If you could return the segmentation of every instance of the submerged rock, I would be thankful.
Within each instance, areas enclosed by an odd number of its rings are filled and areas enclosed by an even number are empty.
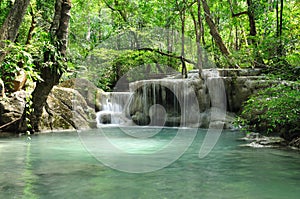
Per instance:
[[[145,126],[143,125],[148,125],[150,122],[150,118],[149,116],[145,114],[140,112],[137,112],[131,117],[133,122],[138,125]]]
[[[291,147],[291,148],[300,150],[300,137],[294,139],[289,143],[289,147]]]
[[[112,122],[111,123],[112,119],[110,118],[112,118],[111,114],[113,113],[110,112],[101,112],[100,114],[96,113],[98,114],[97,120],[99,120],[99,123],[102,124],[111,124]]]
[[[270,137],[264,136],[258,133],[253,133],[253,132],[248,134],[244,137],[239,139],[237,139],[242,141],[251,142],[249,143],[243,144],[239,146],[245,147],[262,148],[264,148],[279,147],[288,145],[287,144],[286,142],[283,138],[279,137]]]

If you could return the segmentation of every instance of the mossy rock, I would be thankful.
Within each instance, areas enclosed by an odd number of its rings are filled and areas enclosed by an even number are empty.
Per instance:
[[[77,90],[77,91],[83,96],[87,103],[90,107],[95,109],[95,111],[97,111],[101,110],[101,96],[103,95],[104,91],[101,89],[97,88],[94,84],[89,81],[85,79],[79,78],[72,78],[74,79],[67,80],[58,85],[61,87],[70,88]]]

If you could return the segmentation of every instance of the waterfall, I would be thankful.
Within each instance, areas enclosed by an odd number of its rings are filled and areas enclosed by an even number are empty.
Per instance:
[[[210,70],[203,70],[203,79],[197,78],[180,79],[172,78],[157,79],[136,81],[129,84],[129,88],[130,92],[116,92],[106,93],[101,99],[102,110],[97,113],[97,122],[98,126],[106,124],[130,124],[145,126],[166,126],[189,127],[214,128],[222,128],[224,123],[220,122],[225,120],[226,114],[226,96],[223,78],[219,76],[219,70],[208,69]]]
[[[133,94],[132,98],[128,106],[128,114],[136,125],[163,126],[176,126],[181,127],[194,126],[198,126],[199,112],[199,107],[197,98],[195,92],[195,86],[199,80],[175,79],[164,79],[145,80],[131,83],[130,90]]]
[[[97,127],[109,124],[115,124],[113,125],[120,124],[124,124],[126,121],[125,114],[124,116],[124,111],[129,101],[132,94],[133,93],[127,92],[108,92],[103,95],[101,101],[102,109],[97,114]]]

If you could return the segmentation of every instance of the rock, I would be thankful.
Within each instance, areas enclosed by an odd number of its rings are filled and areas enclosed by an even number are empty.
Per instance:
[[[289,147],[291,147],[291,148],[300,150],[300,137],[294,139],[289,143]]]
[[[191,93],[195,94],[196,96],[190,99],[197,99],[198,107],[188,107],[187,121],[189,126],[196,126],[198,116],[200,119],[198,127],[207,128],[209,127],[210,122],[224,122],[224,128],[229,129],[234,129],[233,123],[235,115],[231,114],[221,115],[223,117],[217,118],[213,118],[217,115],[218,116],[221,114],[211,114],[211,109],[217,109],[234,113],[240,113],[242,105],[250,96],[263,88],[268,87],[277,82],[271,81],[266,81],[264,76],[258,76],[261,74],[261,70],[251,69],[221,69],[217,70],[213,69],[204,69],[202,72],[203,79],[197,77],[198,74],[197,69],[189,73],[189,78],[184,80],[175,78],[171,79],[166,78],[159,80],[143,80],[130,83],[130,90],[134,92],[133,97],[129,105],[129,115],[135,115],[138,111],[149,117],[148,109],[154,104],[157,103],[165,107],[167,114],[175,111],[169,107],[179,107],[177,102],[175,96],[180,99],[188,99],[187,96],[192,96]],[[181,115],[182,113],[179,108],[176,108],[177,115]],[[181,91],[174,95],[174,91],[178,90]],[[188,102],[189,106],[194,103]],[[179,105],[183,106],[183,102]]]
[[[92,93],[99,95],[103,90],[98,89],[90,83],[88,81],[80,79],[78,82],[74,80],[73,83],[84,85],[87,90],[79,89],[77,90],[70,88],[66,88],[61,86],[55,86],[52,90],[47,99],[43,112],[40,123],[40,128],[42,131],[57,130],[88,129],[92,127],[96,127],[96,117],[95,108],[97,103],[95,99],[96,96],[92,96]],[[22,116],[25,106],[26,100],[26,96],[29,96],[29,94],[22,90],[13,93],[6,98],[2,98],[0,101],[0,126],[16,121]],[[8,129],[11,131],[17,130],[17,125],[12,125],[12,129]],[[72,81],[69,81],[69,87],[71,87]],[[83,96],[78,90],[79,90],[85,95]]]
[[[199,122],[199,107],[195,90],[196,87],[200,89],[202,85],[199,79],[195,80],[171,79],[159,79],[147,81],[148,80],[130,83],[130,91],[134,93],[128,105],[128,110],[125,116],[133,116],[134,122],[141,123],[148,123],[148,118],[151,117],[149,112],[153,106],[158,106],[162,107],[167,115],[165,126],[166,124],[168,126],[173,124],[177,126],[181,124],[185,126],[193,126]],[[209,108],[209,100],[208,102],[205,96],[201,102],[205,103]],[[178,121],[178,117],[185,116],[184,121]],[[138,118],[140,118],[144,121],[141,122],[137,122]],[[202,96],[201,91],[197,95]],[[204,87],[203,92],[206,92]],[[139,115],[142,113],[144,116]],[[185,109],[181,108],[185,107]]]
[[[24,70],[20,70],[22,71],[18,71],[20,72],[18,73],[13,81],[14,88],[13,91],[20,91],[24,86],[27,80],[27,78],[26,74]]]
[[[181,117],[177,116],[178,117],[174,116],[169,116],[166,118],[165,125],[166,126],[170,126],[175,127],[180,126],[181,122]]]
[[[251,133],[247,133],[245,137],[241,138],[237,139],[239,140],[246,141],[255,141],[260,139],[264,137],[265,136],[260,135],[262,134],[252,132]]]
[[[252,142],[248,144],[243,144],[238,146],[244,147],[259,148],[270,148],[273,146],[268,146],[262,145],[258,143],[254,142]]]
[[[25,107],[26,98],[29,94],[24,91],[17,91],[8,96],[6,97],[8,98],[2,98],[0,101],[0,126],[4,125],[11,122],[18,120],[22,115]],[[16,129],[11,129],[14,130]]]
[[[199,123],[200,122],[198,126],[201,128],[203,128],[207,129],[209,127],[210,119],[210,112],[208,109],[207,111],[200,113],[200,119]]]
[[[101,112],[103,113],[99,114],[98,118],[97,118],[101,124],[111,124],[111,112]]]
[[[211,128],[213,127],[220,128],[221,122],[222,124],[224,129],[235,129],[234,124],[233,125],[235,118],[235,114],[230,112],[226,112],[226,114],[221,117],[219,116],[221,115],[212,115],[211,110],[211,109],[209,109],[204,112],[200,113],[200,123],[198,126],[198,127],[203,128]]]
[[[283,138],[279,137],[270,137],[264,136],[258,133],[253,133],[248,134],[243,138],[237,139],[243,141],[250,142],[250,143],[239,145],[242,146],[257,148],[266,148],[275,147],[286,146],[286,142]]]
[[[1,98],[5,98],[6,97],[5,92],[5,88],[3,80],[0,78],[0,96]]]
[[[258,141],[257,142],[262,145],[267,146],[276,146],[285,145],[285,140],[283,138],[277,137],[263,137],[265,138]]]
[[[136,112],[136,114],[131,117],[134,123],[138,125],[143,125],[141,126],[145,125],[148,125],[150,122],[150,117],[145,114],[140,112]]]
[[[89,106],[94,109],[95,109],[96,112],[101,110],[101,96],[105,95],[104,94],[104,91],[98,88],[93,84],[89,81],[85,79],[79,78],[74,78],[63,82],[60,84],[59,85],[60,87],[71,88],[77,90],[84,98],[88,105]]]
[[[257,76],[261,75],[262,71],[261,69],[233,69],[229,68],[227,69],[218,69],[219,75],[223,77],[228,77],[245,76]]]
[[[95,110],[88,106],[83,96],[76,90],[69,88],[58,87],[54,87],[48,97],[46,105],[42,116],[41,125],[41,130],[45,131],[50,129],[53,130],[76,129],[89,129],[93,125],[96,118]]]

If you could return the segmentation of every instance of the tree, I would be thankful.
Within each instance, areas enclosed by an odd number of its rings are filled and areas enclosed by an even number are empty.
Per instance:
[[[282,42],[282,36],[283,20],[283,0],[280,0],[280,13],[279,10],[279,0],[277,0],[276,3],[276,36],[279,37],[279,44],[277,48],[277,52],[279,56],[282,56],[283,51],[282,47],[283,49]]]
[[[255,38],[253,37],[255,37],[257,33],[256,28],[255,18],[254,9],[256,8],[254,8],[252,0],[247,0],[248,9],[247,13],[249,18],[250,32],[251,39],[251,43],[256,45]]]
[[[182,76],[185,78],[187,78],[187,70],[185,62],[183,58],[185,57],[185,31],[186,15],[186,11],[188,7],[187,2],[188,1],[184,0],[181,2],[180,2],[177,0],[176,1],[176,6],[179,12],[180,19],[181,23],[181,54],[182,72]]]
[[[5,47],[5,45],[4,41],[7,40],[14,42],[17,36],[18,31],[23,19],[30,1],[31,0],[17,0],[19,1],[15,1],[14,5],[13,5],[0,30],[0,49]],[[5,52],[1,50],[0,51],[0,62],[3,61],[3,60],[5,56]]]
[[[250,36],[249,43],[253,45],[254,57],[254,66],[262,66],[263,62],[262,58],[261,57],[256,49],[258,45],[257,40],[257,31],[255,17],[256,17],[255,12],[256,6],[253,0],[247,0],[247,11],[240,12],[236,14],[234,12],[231,0],[228,0],[230,6],[232,17],[238,17],[244,14],[247,14],[249,22],[249,30],[250,28],[249,34]]]
[[[222,53],[223,54],[226,56],[228,56],[230,54],[229,51],[225,45],[214,22],[211,16],[210,8],[209,7],[206,0],[201,0],[202,2],[204,12],[205,16],[205,19],[210,29],[210,33],[214,39],[215,42],[218,47]]]
[[[201,77],[203,66],[203,55],[201,45],[201,38],[204,38],[203,29],[203,25],[201,15],[201,0],[197,0],[197,18],[195,15],[192,9],[190,11],[191,16],[194,24],[196,40],[197,50],[197,67],[199,70],[199,74]],[[202,40],[202,44],[204,45],[204,40]]]
[[[19,131],[24,131],[28,129],[34,132],[39,131],[39,125],[40,121],[47,98],[52,89],[54,85],[58,84],[64,70],[64,62],[66,62],[66,52],[68,36],[69,28],[70,15],[71,5],[71,0],[56,0],[55,8],[55,12],[52,23],[50,29],[50,39],[52,43],[57,49],[49,49],[45,51],[44,56],[44,63],[50,63],[46,66],[40,65],[40,75],[43,81],[38,81],[34,90],[32,94],[32,108],[33,110],[29,116],[27,110],[25,110],[21,119],[19,127]],[[29,117],[29,121],[25,119]],[[30,124],[27,123],[30,122]]]

